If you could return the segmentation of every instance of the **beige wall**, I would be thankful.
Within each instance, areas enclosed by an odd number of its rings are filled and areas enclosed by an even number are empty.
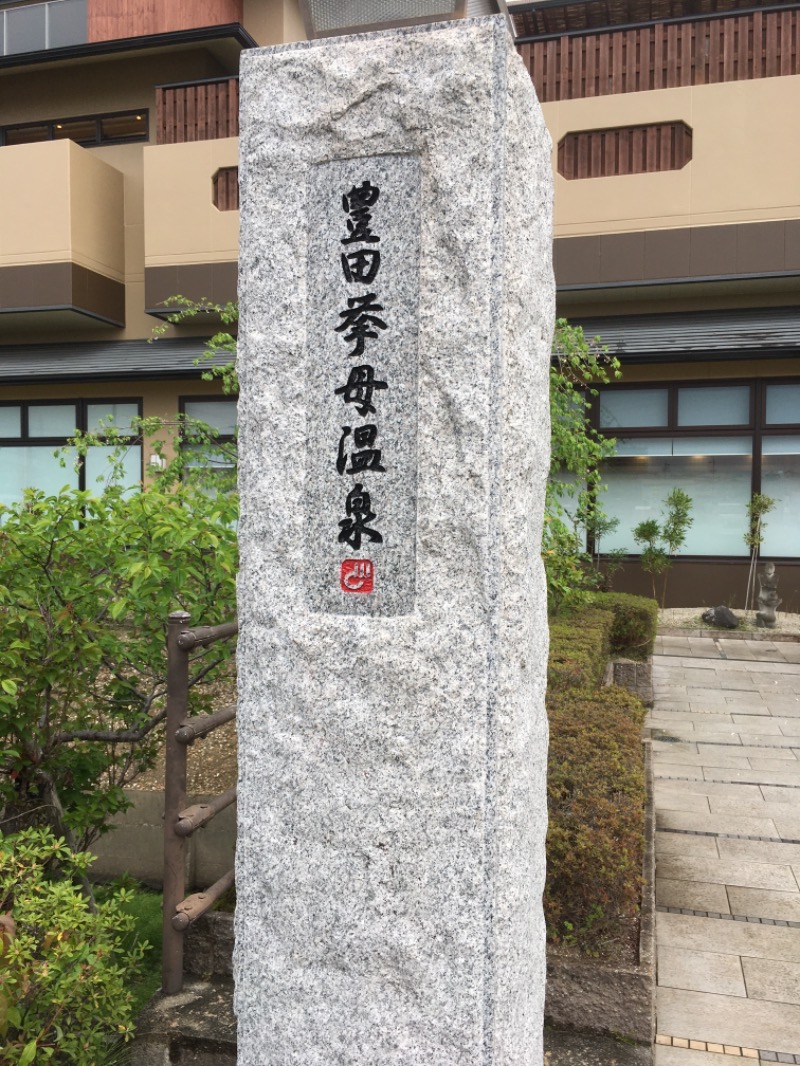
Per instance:
[[[554,142],[554,170],[558,142],[567,132],[681,120],[693,129],[693,160],[680,171],[568,181],[556,174],[555,207],[555,232],[557,236],[705,225],[800,217],[800,75],[617,95],[543,104],[543,112]]]
[[[302,18],[300,12],[298,0],[253,0],[244,0],[244,26],[260,45],[264,46],[305,40],[306,36]]]
[[[14,206],[0,217],[0,266],[21,265],[70,261],[119,281],[124,278],[123,177],[119,171],[70,140],[4,147],[0,152],[0,202]]]
[[[218,211],[213,202],[212,176],[220,168],[238,165],[238,138],[228,138],[171,145],[149,146],[144,149],[144,242],[146,267],[236,260],[238,253],[239,211]]]

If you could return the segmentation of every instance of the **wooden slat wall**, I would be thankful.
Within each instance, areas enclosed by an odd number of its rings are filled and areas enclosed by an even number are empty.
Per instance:
[[[207,26],[243,22],[243,0],[154,0],[90,0],[87,11],[88,41],[94,42],[156,34]]]
[[[800,74],[800,12],[797,8],[780,11],[757,11],[742,15],[680,23],[658,23],[640,28],[529,42],[518,46],[542,102],[787,75]]]
[[[215,174],[213,183],[214,187],[213,198],[214,205],[221,211],[234,210],[239,210],[238,167],[220,168]]]
[[[156,89],[157,144],[169,144],[238,136],[238,78],[232,77],[224,80],[160,88]]]
[[[571,132],[562,139],[558,147],[558,172],[567,179],[576,179],[647,173],[681,169],[692,158],[692,132],[681,120],[671,123]]]

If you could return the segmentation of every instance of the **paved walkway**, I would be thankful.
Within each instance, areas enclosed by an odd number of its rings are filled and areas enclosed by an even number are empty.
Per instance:
[[[728,1066],[735,1058],[756,1063],[800,1063],[800,643],[672,636],[658,637],[654,667],[655,704],[648,721],[653,728],[657,826],[656,842],[658,991],[655,1066]]]

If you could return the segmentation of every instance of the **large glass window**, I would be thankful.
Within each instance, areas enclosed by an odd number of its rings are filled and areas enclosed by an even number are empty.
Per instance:
[[[660,520],[665,512],[665,497],[677,486],[692,498],[692,523],[680,554],[719,557],[746,557],[747,505],[753,493],[760,492],[777,500],[774,509],[766,516],[762,557],[800,558],[800,381],[769,381],[699,385],[674,384],[601,390],[595,418],[599,431],[617,438],[617,456],[603,465],[604,492],[601,501],[604,512],[620,521],[616,530],[602,539],[600,552],[620,549],[635,555],[642,549],[633,541],[633,529],[646,518]]]
[[[149,139],[148,109],[105,114],[42,120],[32,123],[0,126],[0,145],[16,145],[50,140],[69,139],[84,147],[90,147],[107,144],[145,141]]]
[[[32,488],[53,495],[64,487],[96,489],[113,475],[113,469],[108,460],[113,449],[100,445],[90,448],[84,463],[77,469],[75,451],[66,446],[77,430],[97,432],[111,415],[114,425],[124,433],[129,432],[132,417],[141,412],[137,401],[84,401],[0,403],[0,503],[9,507],[21,499],[25,489]],[[142,476],[141,445],[130,441],[124,459],[125,484],[138,485]]]
[[[182,412],[186,420],[184,431],[184,451],[197,454],[197,460],[190,460],[189,465],[202,469],[205,475],[214,474],[213,485],[219,485],[232,476],[236,460],[237,400],[229,397],[199,398],[192,397],[181,400]],[[194,443],[192,421],[203,423],[214,432],[213,443]]]
[[[665,498],[673,487],[681,487],[692,499],[694,520],[680,554],[727,556],[743,555],[746,526],[746,506],[750,496],[752,466],[751,441],[748,437],[698,438],[640,441],[625,440],[618,449],[618,457],[604,465],[602,472],[606,490],[601,504],[608,517],[619,519],[619,525],[600,545],[601,552],[620,548],[634,554],[640,551],[633,538],[633,529],[648,518],[661,521]]]
[[[800,435],[792,436],[765,436],[762,443],[762,467],[761,492],[776,501],[774,508],[764,517],[762,556],[800,556]]]

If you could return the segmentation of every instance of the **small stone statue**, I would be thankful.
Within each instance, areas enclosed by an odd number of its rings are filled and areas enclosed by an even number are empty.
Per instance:
[[[778,595],[777,589],[778,579],[774,563],[769,562],[765,566],[764,571],[758,574],[759,586],[758,603],[759,609],[756,616],[757,624],[760,628],[766,628],[775,629],[777,624],[776,611],[782,601]]]

